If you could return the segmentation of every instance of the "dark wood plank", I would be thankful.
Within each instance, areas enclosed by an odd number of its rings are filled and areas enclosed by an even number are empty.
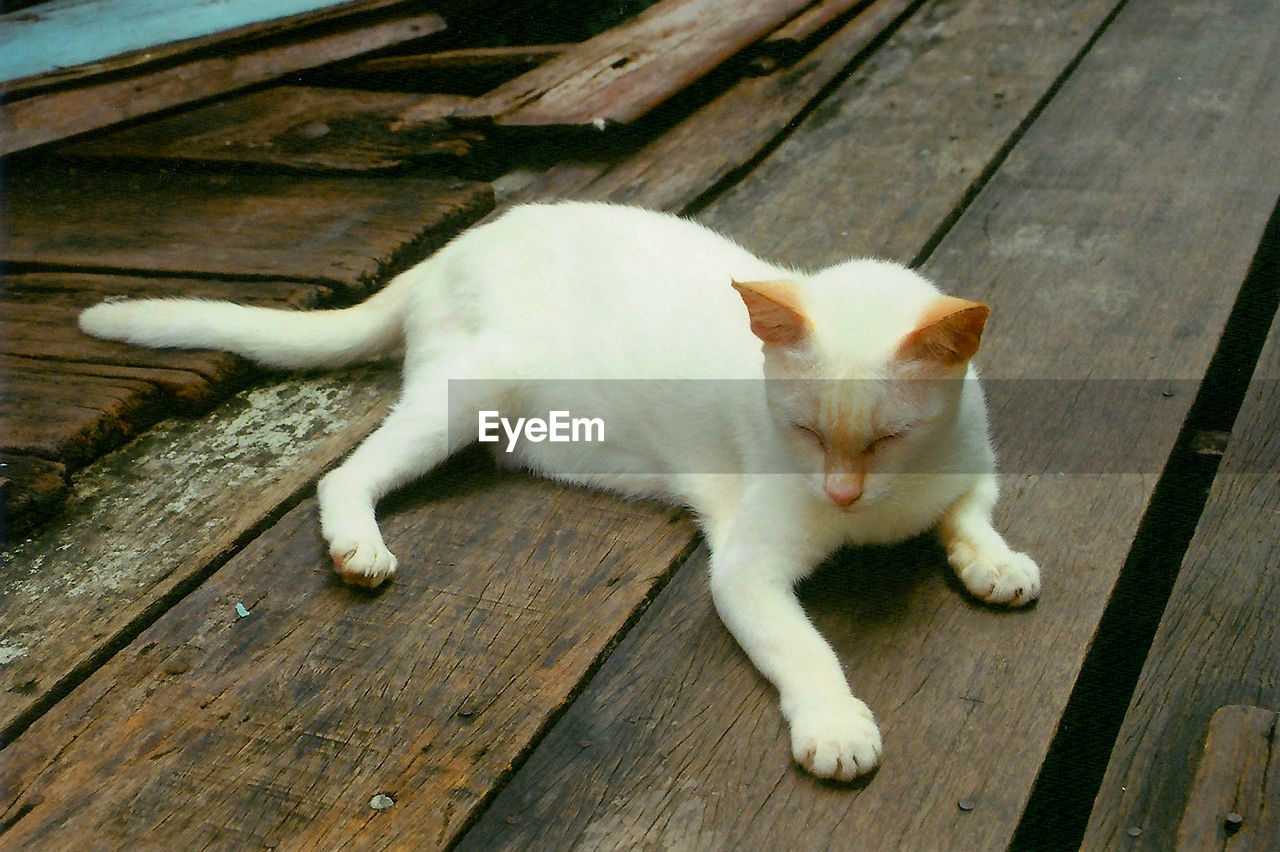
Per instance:
[[[140,836],[172,849],[230,845],[441,849],[457,833],[650,591],[654,575],[686,551],[692,528],[668,508],[638,505],[525,477],[497,474],[480,453],[471,453],[400,501],[386,524],[390,546],[420,557],[384,592],[368,596],[343,587],[327,569],[313,504],[309,500],[203,584],[6,749],[0,764],[0,816],[9,826],[4,843],[32,849],[90,835],[106,846],[130,845]],[[370,806],[377,794],[395,802],[379,813]]]
[[[622,842],[633,847],[785,848],[801,837],[814,848],[838,847],[860,837],[871,848],[999,849],[1007,847],[1155,484],[1156,474],[1026,475],[1014,454],[1005,458],[1005,495],[996,523],[1016,546],[1036,555],[1045,569],[1045,598],[1029,612],[1002,613],[978,607],[956,590],[939,549],[930,543],[844,555],[805,591],[809,612],[849,665],[852,688],[878,712],[885,736],[885,764],[874,777],[851,787],[819,784],[787,764],[786,734],[771,693],[713,618],[696,555],[664,590],[548,737],[534,751],[459,848],[493,850]],[[994,305],[982,363],[992,379],[1200,376],[1207,367],[1274,200],[1280,169],[1268,153],[1280,140],[1280,81],[1266,69],[1280,37],[1267,23],[1275,9],[1245,0],[1180,20],[1155,0],[1130,0],[930,258],[924,270],[945,285]],[[1179,396],[1136,400],[1157,424],[1150,437],[1169,453],[1192,400]],[[849,218],[810,218],[805,239],[837,242]],[[998,444],[1021,429],[1022,412],[1010,406],[993,410]],[[1121,446],[1134,438],[1098,421],[1077,440]],[[1152,694],[1147,703],[1181,716],[1182,704]],[[1132,848],[1122,830],[1094,848]],[[1273,672],[1256,658],[1240,662],[1241,671]],[[1269,635],[1258,643],[1273,657],[1277,642]],[[760,229],[734,232],[749,245]],[[1169,56],[1178,56],[1178,75],[1168,74]],[[793,157],[807,153],[797,133]]]
[[[418,178],[307,177],[265,174],[220,174],[162,170],[116,172],[94,167],[49,166],[22,170],[10,176],[6,227],[9,233],[0,260],[92,269],[111,268],[180,274],[255,276],[325,282],[354,294],[364,294],[371,283],[450,238],[492,207],[492,189],[484,183]]]
[[[159,608],[272,519],[278,511],[377,424],[384,415],[399,380],[395,371],[367,368],[271,383],[236,396],[204,418],[168,420],[81,471],[58,519],[0,556],[4,593],[0,598],[0,647],[11,651],[0,669],[0,743],[76,676],[76,672],[108,656],[120,643],[121,634]]]
[[[479,71],[516,74],[521,73],[557,57],[575,46],[571,43],[462,48],[417,54],[386,56],[360,60],[345,64],[331,72],[336,78],[347,78],[371,75],[415,75],[446,71]]]
[[[210,0],[186,4],[180,11],[165,3],[109,0],[89,10],[84,3],[49,4],[40,10],[0,14],[0,55],[9,54],[0,64],[0,92],[11,95],[33,88],[43,88],[106,73],[117,73],[143,65],[154,65],[197,50],[215,47],[226,49],[241,40],[291,33],[314,23],[332,24],[350,14],[367,14],[400,4],[405,0],[318,0],[309,3],[233,2]],[[109,19],[114,26],[103,25]]]
[[[864,8],[877,0],[822,0],[804,11],[786,24],[762,40],[753,50],[752,68],[758,72],[770,73],[780,65],[791,64],[810,49],[826,30],[834,26],[843,18],[857,11],[864,12]]]
[[[748,164],[811,104],[832,79],[862,56],[868,46],[915,5],[915,0],[881,0],[816,48],[805,62],[766,77],[751,77],[740,81],[669,130],[624,157],[612,160],[568,160],[550,168],[524,189],[522,196],[537,200],[568,198],[612,201],[674,211],[682,210],[715,184]],[[715,140],[715,156],[707,156],[708,140]]]
[[[801,11],[813,0],[743,0],[735,5],[734,14],[725,14],[716,0],[663,0],[633,18],[589,40],[500,87],[457,113],[459,119],[487,119],[505,127],[604,127],[635,121]]]
[[[67,472],[64,465],[36,457],[0,452],[0,544],[11,542],[26,532],[32,525],[56,511],[65,499],[68,488]]]
[[[1280,793],[1276,792],[1276,782],[1280,780],[1280,757],[1277,753],[1277,713],[1256,707],[1235,705],[1220,708],[1211,718],[1205,744],[1178,831],[1176,848],[1181,852],[1198,852],[1205,850],[1273,849],[1280,841]]]
[[[1276,521],[1280,506],[1280,455],[1275,436],[1280,433],[1280,319],[1274,321],[1200,519],[1125,718],[1089,822],[1084,849],[1107,849],[1122,841],[1137,849],[1169,849],[1175,844],[1180,816],[1189,805],[1189,793],[1205,733],[1217,708],[1236,703],[1268,708],[1280,707],[1280,633],[1274,613],[1280,610],[1280,580],[1275,569],[1280,552]],[[1238,848],[1272,848],[1274,844],[1254,843],[1242,830]],[[1126,832],[1136,825],[1143,833],[1131,840]]]
[[[420,165],[460,168],[483,138],[478,132],[453,129],[442,118],[458,101],[405,93],[281,86],[207,105],[185,113],[60,148],[57,153],[74,157],[111,158],[251,164],[296,170],[366,172]],[[421,115],[424,100],[437,105],[438,121],[403,123],[401,118],[409,110]]]
[[[193,298],[229,298],[247,304],[296,309],[322,307],[333,300],[333,290],[320,283],[255,279],[230,279],[186,278],[175,276],[137,276],[60,271],[53,272],[0,273],[0,292],[6,302],[84,309],[104,299],[179,296]]]
[[[184,62],[120,79],[111,76],[69,89],[37,94],[6,104],[6,120],[0,127],[0,155],[15,152],[273,80],[297,72],[422,38],[445,28],[444,20],[434,13],[400,12],[379,22],[304,36],[300,40],[266,44],[240,53],[200,54]]]

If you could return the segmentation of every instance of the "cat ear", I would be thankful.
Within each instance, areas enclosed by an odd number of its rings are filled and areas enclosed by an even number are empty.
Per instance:
[[[905,337],[896,356],[901,360],[929,361],[951,367],[966,362],[978,351],[980,340],[989,312],[988,305],[948,296],[940,296],[928,309],[917,327]]]
[[[733,281],[732,285],[740,295],[748,311],[752,333],[765,343],[791,348],[806,339],[809,333],[809,320],[796,306],[796,294],[787,282],[779,281],[744,283]]]

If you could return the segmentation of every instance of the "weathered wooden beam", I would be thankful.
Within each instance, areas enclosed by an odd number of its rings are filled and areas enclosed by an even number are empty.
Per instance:
[[[861,13],[866,11],[865,7],[885,0],[823,0],[809,8],[780,28],[767,36],[754,48],[750,68],[757,73],[771,73],[779,67],[791,64],[807,52],[822,34],[844,17],[857,11]]]
[[[33,95],[6,103],[0,125],[0,155],[18,151],[215,96],[397,44],[422,38],[445,29],[444,19],[433,13],[402,13],[351,29],[306,34],[298,40],[247,47],[239,52],[195,56],[179,63],[119,79],[112,77],[89,81],[74,88]]]
[[[535,69],[503,85],[456,113],[460,120],[486,120],[504,127],[579,127],[599,129],[635,121],[801,11],[813,0],[742,0],[729,15],[717,0],[663,0],[626,22],[580,44]]]
[[[68,489],[67,471],[64,465],[37,457],[0,452],[0,544],[12,544],[29,529],[31,525],[56,511],[65,499]]]
[[[20,171],[10,176],[6,244],[0,247],[0,260],[64,267],[300,280],[327,284],[356,295],[368,292],[369,285],[410,257],[442,243],[492,208],[492,189],[485,183],[406,177],[303,177],[275,174],[221,174],[161,169],[127,172],[60,164]]]
[[[74,157],[237,163],[307,171],[367,172],[430,164],[455,169],[466,168],[465,161],[484,138],[477,132],[452,128],[443,118],[466,99],[448,96],[289,86],[281,86],[232,98],[82,142],[74,142],[58,149],[57,154]]]
[[[518,73],[556,58],[576,47],[572,42],[552,44],[470,48],[463,48],[426,53],[378,57],[344,64],[331,72],[337,77],[394,74],[426,74],[443,71],[481,71],[492,72],[513,71]]]

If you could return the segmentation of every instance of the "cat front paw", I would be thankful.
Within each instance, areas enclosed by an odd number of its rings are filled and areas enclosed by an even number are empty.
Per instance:
[[[955,543],[949,548],[948,557],[957,575],[971,594],[986,603],[1013,606],[1023,606],[1035,600],[1040,594],[1040,572],[1035,562],[1025,554],[1008,550],[993,554],[978,550],[966,543]]]
[[[350,539],[331,542],[330,553],[336,570],[346,583],[370,589],[377,587],[394,575],[398,564],[396,558],[381,542],[363,541]]]
[[[881,736],[870,710],[863,702],[851,696],[835,700],[829,700],[800,709],[790,716],[792,752],[796,762],[809,773],[820,778],[850,781],[875,769],[880,764],[882,749]]]

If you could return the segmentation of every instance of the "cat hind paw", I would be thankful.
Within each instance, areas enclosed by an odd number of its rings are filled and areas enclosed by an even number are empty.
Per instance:
[[[336,571],[346,583],[370,589],[376,588],[395,574],[398,564],[394,555],[383,544],[351,540],[333,542],[329,548]]]
[[[994,556],[981,552],[966,544],[955,544],[949,551],[949,559],[959,578],[971,594],[986,603],[1011,606],[1023,606],[1037,599],[1040,592],[1040,572],[1035,562],[1026,554],[1010,551]]]
[[[802,768],[816,777],[845,781],[851,781],[874,770],[880,763],[882,751],[881,735],[870,711],[863,702],[851,697],[846,700],[797,713],[790,723],[793,758]]]

